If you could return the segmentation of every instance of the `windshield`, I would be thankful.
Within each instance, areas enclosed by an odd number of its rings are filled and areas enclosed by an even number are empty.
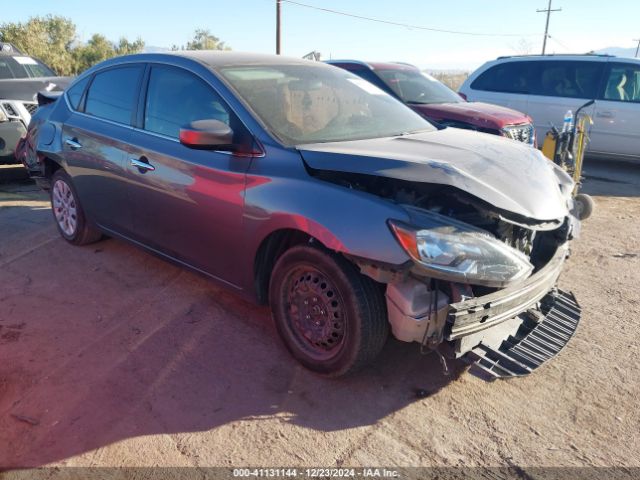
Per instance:
[[[376,72],[382,79],[405,103],[420,104],[459,103],[464,100],[455,92],[428,74],[415,70],[376,70]]]
[[[37,60],[27,56],[0,56],[0,79],[30,78],[47,77],[55,76],[55,73],[42,63]]]
[[[396,136],[416,131],[435,130],[432,125],[391,96],[359,77],[340,69],[321,65],[276,65],[227,67],[220,70],[223,76],[246,102],[265,125],[285,144],[294,145],[309,143],[343,141]]]

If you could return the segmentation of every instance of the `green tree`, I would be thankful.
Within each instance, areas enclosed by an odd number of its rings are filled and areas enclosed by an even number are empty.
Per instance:
[[[32,17],[26,23],[6,23],[0,24],[0,39],[4,42],[12,43],[20,50],[43,61],[61,75],[68,75],[76,72],[73,57],[71,52],[73,43],[76,37],[76,27],[72,21],[64,17],[48,15]]]
[[[141,39],[131,42],[123,37],[115,44],[102,35],[94,34],[85,45],[77,41],[75,24],[68,18],[57,16],[48,15],[43,17],[33,17],[24,23],[6,23],[0,24],[0,40],[14,44],[17,48],[27,54],[38,58],[51,67],[60,75],[69,75],[76,74],[99,62],[115,56],[139,52],[144,48],[144,43]]]
[[[186,50],[231,50],[231,48],[227,46],[217,37],[211,34],[210,30],[206,29],[196,29],[192,40],[187,43]],[[171,49],[178,49],[175,45]]]

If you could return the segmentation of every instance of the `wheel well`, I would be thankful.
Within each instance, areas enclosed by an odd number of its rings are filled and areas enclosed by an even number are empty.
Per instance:
[[[304,232],[293,229],[281,229],[273,232],[266,237],[259,246],[254,262],[254,277],[256,292],[259,303],[264,304],[268,302],[269,284],[272,270],[279,257],[287,250],[293,246],[308,243],[316,242],[320,244],[315,238]]]
[[[62,168],[60,164],[53,160],[47,157],[43,157],[41,161],[44,168],[42,172],[42,176],[46,179],[45,183],[41,186],[46,189],[50,189],[50,182],[52,178],[56,171]]]

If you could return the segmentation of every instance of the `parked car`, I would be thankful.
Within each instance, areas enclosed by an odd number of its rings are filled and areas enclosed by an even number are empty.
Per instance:
[[[516,110],[486,103],[468,101],[430,75],[409,64],[403,63],[395,63],[365,62],[349,60],[332,60],[325,62],[349,71],[363,78],[401,101],[428,120],[439,125],[473,130],[503,136],[532,145],[536,143],[532,121],[528,116]]]
[[[50,191],[54,219],[62,238],[77,246],[100,240],[103,234],[120,238],[209,277],[258,302],[270,304],[279,333],[293,356],[311,370],[332,375],[344,375],[371,362],[381,351],[390,329],[397,338],[456,358],[473,354],[494,377],[526,374],[560,350],[576,328],[580,311],[572,296],[555,288],[578,223],[571,211],[572,180],[535,149],[494,136],[457,129],[438,129],[400,102],[353,74],[322,63],[269,55],[201,51],[170,54],[139,54],[108,60],[81,74],[63,94],[43,94],[25,141],[25,166],[40,185]]]
[[[594,156],[640,159],[640,60],[602,55],[548,55],[544,56],[527,56],[501,57],[482,66],[467,79],[459,91],[471,100],[491,102],[524,111],[533,118],[538,137],[542,139],[552,124],[560,127],[566,112],[571,109],[574,113],[577,108],[589,100],[596,99],[595,105],[587,111],[594,119],[587,154]]]
[[[20,163],[15,156],[15,148],[18,141],[25,133],[30,120],[38,105],[36,101],[37,92],[41,90],[47,90],[51,91],[63,89],[71,79],[64,77],[59,77],[47,66],[38,60],[23,54],[11,44],[5,43],[0,43],[0,163]]]

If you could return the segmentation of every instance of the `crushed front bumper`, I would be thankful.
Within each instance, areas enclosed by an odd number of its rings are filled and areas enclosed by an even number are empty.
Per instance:
[[[569,250],[566,245],[558,249],[547,265],[521,284],[486,295],[450,305],[444,337],[453,347],[454,357],[463,357],[474,364],[470,371],[488,380],[517,376],[527,375],[560,352],[576,331],[580,316],[580,308],[573,294],[557,290],[556,284]]]
[[[476,297],[450,305],[447,321],[447,328],[445,332],[445,339],[451,341],[471,336],[476,333],[490,328],[514,317],[533,307],[555,287],[569,250],[566,245],[558,248],[549,262],[540,270],[523,282],[481,297]]]

